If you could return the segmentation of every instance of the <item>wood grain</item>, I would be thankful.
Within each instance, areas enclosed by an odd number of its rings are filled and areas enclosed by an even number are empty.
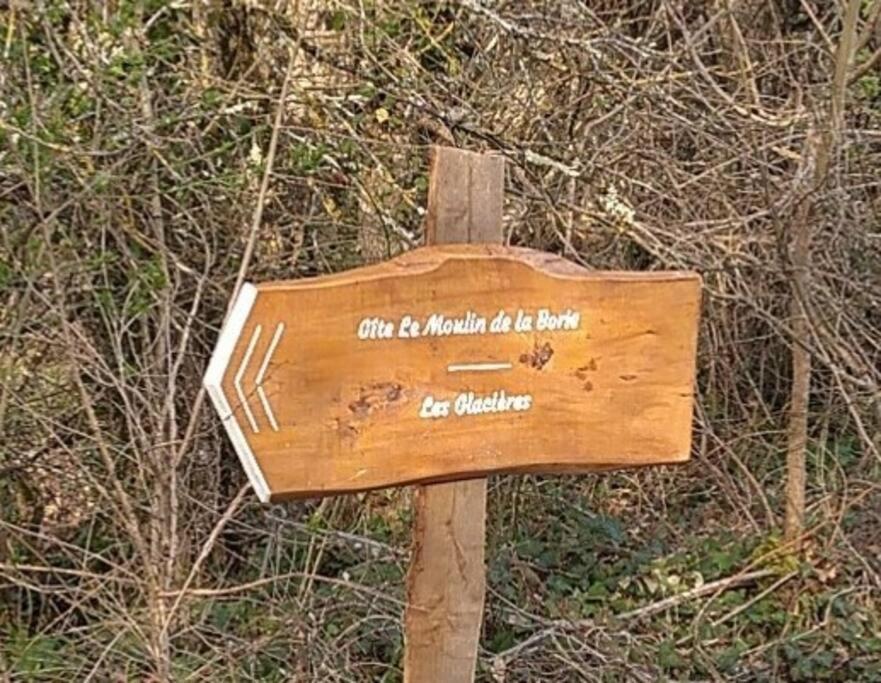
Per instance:
[[[414,487],[411,565],[407,577],[407,605],[405,613],[404,683],[432,681],[443,683],[470,683],[474,679],[485,600],[485,543],[487,479],[477,478]],[[502,214],[504,175],[504,160],[500,157],[440,147],[433,150],[426,228],[426,243],[503,243]],[[462,178],[468,178],[467,186],[462,187]]]
[[[459,479],[499,472],[573,472],[684,461],[689,453],[700,280],[694,273],[593,273],[546,254],[507,246],[463,246],[426,247],[382,264],[329,277],[257,285],[255,300],[223,374],[222,387],[274,499],[362,490],[405,483]],[[361,320],[372,316],[398,322],[404,314],[424,323],[433,313],[455,318],[470,311],[489,320],[499,311],[536,310],[577,311],[582,318],[578,330],[360,340],[356,334]],[[533,397],[529,410],[423,419],[419,413],[427,396],[451,400],[463,392],[488,397],[497,391]],[[511,363],[511,369],[498,372],[449,372],[450,364]],[[284,332],[270,356],[269,348],[280,323]],[[274,429],[257,385],[273,413],[278,430]],[[245,400],[236,401],[238,375]]]
[[[502,242],[502,216],[504,169],[504,159],[500,156],[481,154],[450,148],[435,148],[431,161],[430,180],[426,226],[426,244],[498,244]]]

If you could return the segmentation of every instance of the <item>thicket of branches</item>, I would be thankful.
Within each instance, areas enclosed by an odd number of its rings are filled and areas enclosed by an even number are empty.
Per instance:
[[[10,680],[400,680],[402,594],[409,524],[406,490],[269,507],[257,506],[199,383],[230,297],[242,280],[315,276],[382,259],[420,243],[430,143],[494,151],[507,159],[505,222],[509,242],[555,252],[593,268],[698,269],[705,280],[695,447],[689,467],[574,478],[503,477],[492,481],[488,558],[489,590],[479,680],[878,680],[881,676],[881,180],[881,1],[825,0],[390,2],[201,2],[48,0],[0,5],[0,672]],[[804,462],[806,502],[803,524],[795,499],[788,544],[783,542],[787,450],[791,472]]]

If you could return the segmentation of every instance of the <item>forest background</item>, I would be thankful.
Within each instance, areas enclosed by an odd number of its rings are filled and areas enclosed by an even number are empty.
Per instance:
[[[665,0],[393,2],[387,0],[169,1],[5,0],[0,12],[0,681],[202,680],[401,681],[403,591],[411,523],[408,488],[271,506],[258,505],[199,383],[231,295],[239,282],[332,273],[390,257],[421,243],[431,143],[495,152],[507,159],[504,217],[507,243],[551,251],[593,269],[697,269],[705,281],[693,458],[687,466],[576,477],[501,476],[490,480],[487,563],[488,591],[478,681],[881,680],[881,0]]]

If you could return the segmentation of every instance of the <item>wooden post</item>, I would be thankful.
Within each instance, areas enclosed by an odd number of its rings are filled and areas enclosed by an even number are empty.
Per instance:
[[[407,580],[407,605],[405,615],[405,683],[457,683],[473,681],[483,614],[485,591],[486,478],[461,482],[417,486],[414,495],[414,520],[411,564]],[[504,161],[502,157],[437,146],[432,152],[425,240],[429,244],[454,243],[499,243],[503,241],[502,218]]]

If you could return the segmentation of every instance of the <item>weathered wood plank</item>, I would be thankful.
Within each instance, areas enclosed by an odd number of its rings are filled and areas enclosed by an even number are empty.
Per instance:
[[[426,224],[426,243],[430,245],[472,243],[500,244],[503,240],[502,215],[504,175],[504,160],[501,156],[481,154],[449,148],[435,148],[432,155]]]
[[[691,273],[590,273],[560,258],[529,250],[497,246],[458,245],[422,248],[385,263],[329,277],[252,286],[242,295],[251,299],[219,386],[273,499],[354,491],[407,483],[459,479],[499,472],[584,472],[599,469],[678,462],[688,458],[700,279]],[[507,317],[507,332],[492,332],[502,313]],[[532,330],[516,329],[526,316],[532,317]]]
[[[407,579],[407,606],[405,614],[405,683],[436,681],[440,683],[465,683],[473,680],[483,617],[485,590],[486,478],[415,487],[413,502],[414,525],[410,568]]]
[[[415,487],[413,501],[414,522],[411,561],[407,582],[407,606],[405,616],[405,683],[436,681],[443,683],[470,683],[474,678],[485,599],[485,537],[487,480],[478,479]],[[427,244],[463,242],[503,243],[502,214],[504,175],[503,158],[446,148],[435,148],[432,160],[426,228]],[[457,180],[468,178],[465,188],[457,186]],[[456,213],[463,210],[465,215],[461,219]]]

